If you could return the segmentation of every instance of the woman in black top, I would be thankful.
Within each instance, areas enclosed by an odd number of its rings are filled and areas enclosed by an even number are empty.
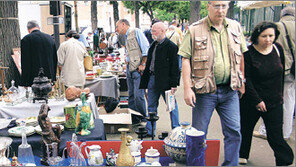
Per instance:
[[[241,120],[241,127],[242,141],[240,151],[240,164],[246,164],[249,157],[253,131],[256,124],[261,116],[262,117],[266,126],[268,142],[274,152],[277,166],[284,165],[289,165],[293,163],[294,156],[291,149],[284,139],[282,131],[283,119],[283,107],[282,109],[283,99],[284,53],[281,45],[275,42],[279,34],[277,27],[274,23],[268,22],[260,22],[254,29],[251,36],[252,45],[248,47],[248,51],[244,53],[246,85],[246,92],[240,102]]]

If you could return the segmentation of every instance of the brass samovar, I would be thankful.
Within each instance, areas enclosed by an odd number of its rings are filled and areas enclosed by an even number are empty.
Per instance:
[[[118,157],[116,161],[116,166],[134,166],[134,159],[131,154],[129,147],[128,147],[131,141],[132,141],[132,137],[131,136],[127,136],[126,133],[130,130],[126,128],[121,128],[117,130],[120,132],[121,132],[121,144]]]

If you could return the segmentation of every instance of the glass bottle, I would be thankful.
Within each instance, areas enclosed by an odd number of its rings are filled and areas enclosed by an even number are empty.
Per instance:
[[[25,166],[35,166],[35,162],[33,154],[31,145],[27,143],[27,140],[25,130],[26,132],[25,122],[21,122],[22,136],[22,143],[18,148],[18,158],[19,162]]]

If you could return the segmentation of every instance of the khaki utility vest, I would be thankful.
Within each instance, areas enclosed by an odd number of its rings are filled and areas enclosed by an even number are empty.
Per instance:
[[[127,42],[126,47],[128,52],[129,60],[129,71],[132,72],[136,70],[139,66],[141,62],[142,58],[142,54],[141,49],[137,40],[136,35],[135,29],[130,29],[127,38]]]
[[[200,94],[209,93],[214,93],[217,88],[215,80],[214,72],[215,64],[215,53],[211,37],[210,27],[208,27],[207,17],[195,23],[194,23],[189,27],[191,35],[192,42],[192,46],[191,71],[192,86],[196,92]],[[232,90],[242,87],[243,77],[240,67],[242,57],[241,48],[241,34],[242,32],[239,23],[233,20],[225,18],[227,23],[228,23],[228,27],[226,28],[228,35],[228,49],[230,56],[230,64],[231,68],[230,77],[230,86]]]

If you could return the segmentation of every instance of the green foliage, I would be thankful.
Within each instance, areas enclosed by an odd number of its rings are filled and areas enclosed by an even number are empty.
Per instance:
[[[168,21],[170,22],[174,19],[175,15],[174,13],[167,13],[166,11],[158,9],[156,9],[155,12],[155,17],[159,19],[160,20],[164,21]]]
[[[200,14],[200,18],[203,18],[207,16],[208,15],[207,6],[207,1],[201,1],[201,7]]]
[[[143,13],[147,13],[151,18],[152,19],[155,17],[163,21],[165,20],[168,21],[172,21],[172,20],[177,18],[181,20],[189,20],[190,16],[190,1],[139,1],[139,6]],[[206,17],[207,13],[207,1],[201,1],[201,5],[200,18]],[[134,2],[132,1],[121,1],[123,2],[125,7],[128,8],[131,13],[133,13],[135,9]]]
[[[122,1],[125,7],[128,8],[131,13],[133,13],[133,12],[135,9],[134,2],[132,1]]]

